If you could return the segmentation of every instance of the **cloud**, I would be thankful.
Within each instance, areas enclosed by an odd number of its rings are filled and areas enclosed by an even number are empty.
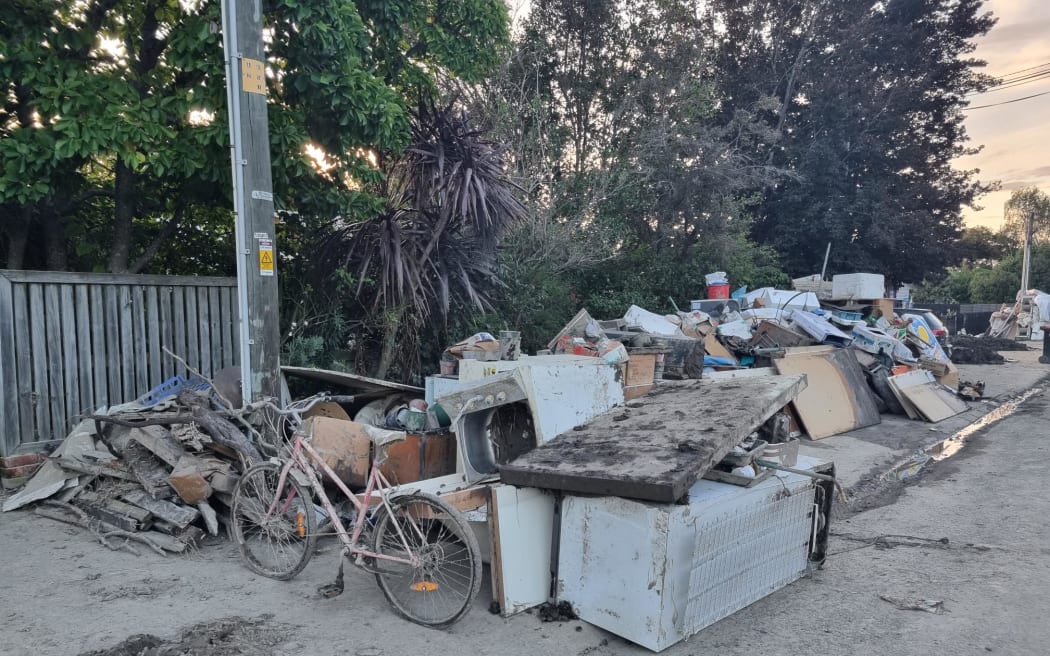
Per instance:
[[[1008,45],[1015,48],[1021,43],[1033,40],[1044,40],[1050,28],[1050,19],[1041,19],[1022,23],[1014,23],[1006,25],[999,24],[992,28],[989,33],[980,39],[981,45],[985,47],[994,47],[1000,45]]]
[[[1028,170],[1021,173],[1026,177],[1043,178],[1050,177],[1050,166],[1043,166]]]

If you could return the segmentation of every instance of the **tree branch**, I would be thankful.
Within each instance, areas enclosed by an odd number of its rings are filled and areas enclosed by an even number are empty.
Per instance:
[[[128,273],[135,274],[140,273],[143,268],[155,257],[161,246],[177,232],[184,217],[185,211],[185,205],[180,203],[176,208],[171,218],[167,223],[151,242],[144,251],[128,268]]]

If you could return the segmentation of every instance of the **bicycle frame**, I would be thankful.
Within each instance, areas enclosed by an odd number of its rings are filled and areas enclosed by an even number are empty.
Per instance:
[[[295,430],[295,439],[290,457],[282,467],[274,500],[264,519],[268,520],[276,512],[287,478],[294,466],[307,476],[311,487],[327,512],[347,555],[357,556],[357,564],[365,557],[407,564],[418,568],[420,564],[419,557],[409,545],[399,523],[394,524],[405,551],[412,558],[402,558],[374,553],[356,546],[362,534],[373,493],[378,492],[379,500],[389,513],[393,514],[393,510],[383,492],[393,487],[381,472],[377,463],[372,465],[363,497],[365,502],[360,501],[339,478],[304,437],[301,431]],[[348,532],[327,495],[314,468],[319,468],[339,489],[354,506],[357,512],[352,533]],[[279,512],[286,512],[294,500],[294,489],[285,501]],[[424,537],[415,524],[411,523],[420,538]]]

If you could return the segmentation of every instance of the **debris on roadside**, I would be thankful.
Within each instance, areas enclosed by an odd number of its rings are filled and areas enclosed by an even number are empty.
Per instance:
[[[946,611],[943,600],[921,599],[904,599],[880,594],[879,598],[891,604],[900,610],[911,610],[928,612],[934,614],[942,614]]]

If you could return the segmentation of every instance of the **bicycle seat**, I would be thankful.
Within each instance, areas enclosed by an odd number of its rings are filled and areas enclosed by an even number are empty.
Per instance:
[[[365,424],[363,430],[377,448],[382,448],[394,443],[405,440],[407,436],[406,432],[385,429]]]

